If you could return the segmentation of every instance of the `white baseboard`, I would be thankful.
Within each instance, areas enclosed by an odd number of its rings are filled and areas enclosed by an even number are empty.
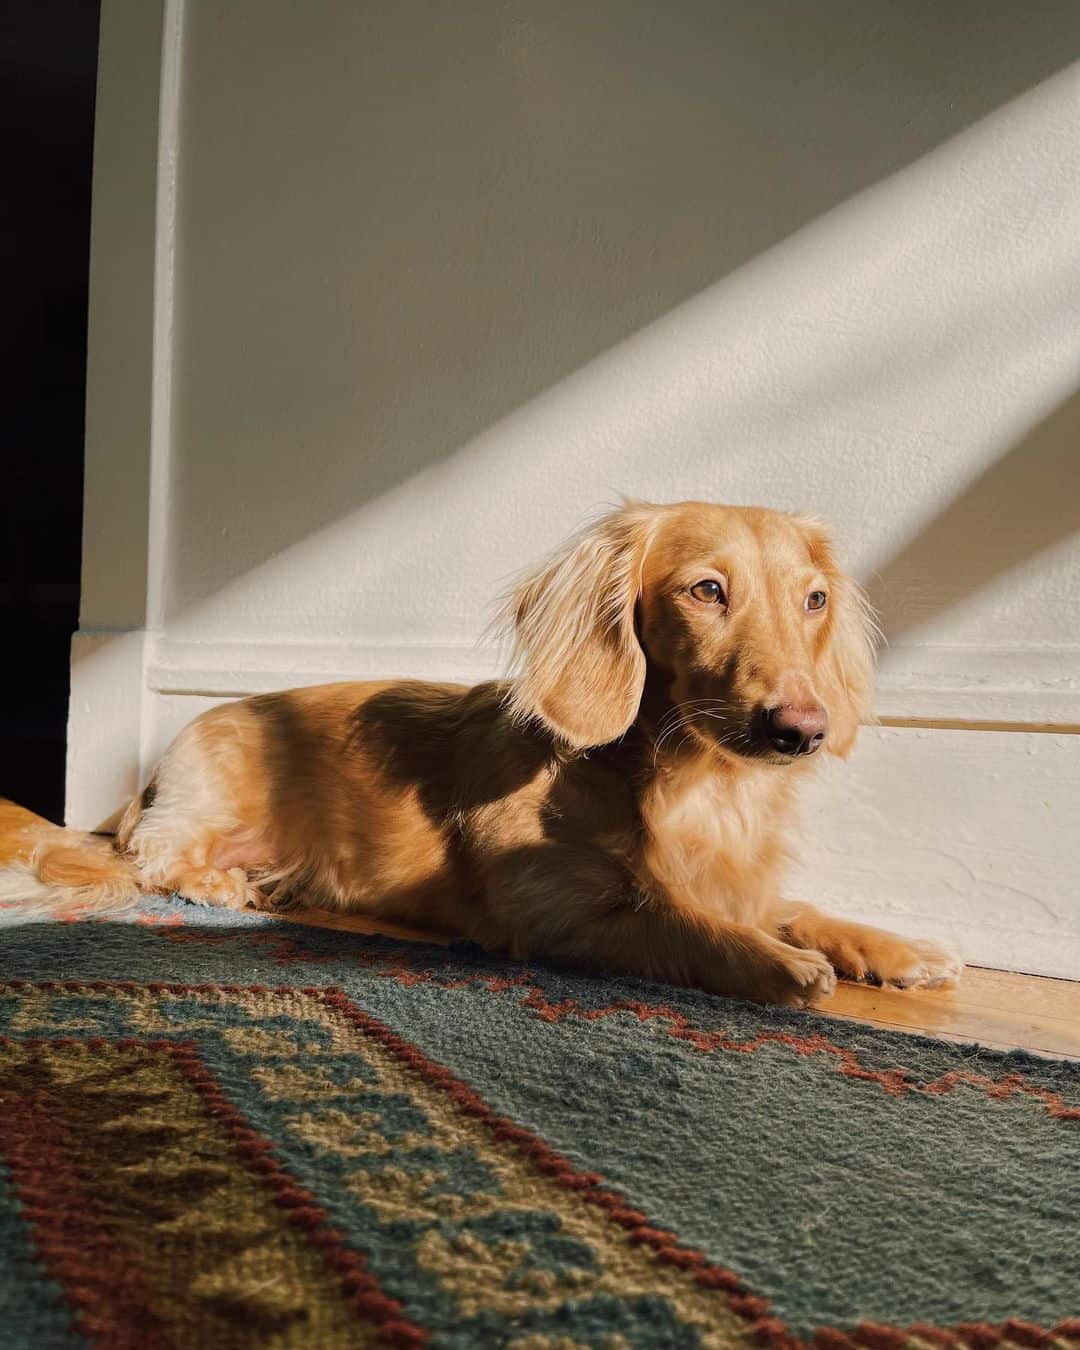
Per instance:
[[[1051,646],[900,646],[884,649],[879,660],[877,712],[880,717],[902,720],[1002,723],[1043,727],[1080,726],[1080,643]]]
[[[1076,822],[1080,817],[1080,735],[908,727],[865,727],[853,756],[847,763],[826,760],[806,787],[790,888],[795,896],[858,919],[914,936],[936,937],[972,964],[1080,980],[1080,861],[1075,846]]]
[[[973,647],[911,646],[886,649],[880,660],[877,715],[895,720],[1006,723],[1043,727],[1080,725],[1080,644],[1050,647]],[[410,644],[262,642],[255,644],[157,639],[148,653],[147,687],[159,693],[235,696],[336,680],[404,677],[471,682],[496,676],[502,667],[498,648],[491,644],[418,643]]]
[[[113,632],[78,632],[72,638],[65,805],[65,821],[69,826],[92,830],[140,788],[145,769],[142,752],[145,724],[144,707],[146,634],[142,629]]]
[[[146,685],[157,693],[238,696],[320,683],[379,678],[413,678],[470,683],[497,676],[500,668],[498,648],[476,644],[427,643],[407,644],[269,642],[254,644],[158,640],[150,651]]]

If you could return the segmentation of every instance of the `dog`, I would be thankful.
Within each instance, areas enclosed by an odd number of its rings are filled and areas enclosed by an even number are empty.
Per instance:
[[[504,615],[513,642],[511,678],[470,687],[409,681],[340,683],[245,698],[202,714],[177,736],[107,846],[55,830],[23,868],[8,866],[0,892],[32,901],[110,909],[148,892],[177,893],[200,904],[278,910],[303,903],[471,938],[491,951],[637,975],[756,1001],[801,1007],[831,994],[838,974],[901,986],[935,985],[956,979],[959,961],[932,942],[907,940],[782,898],[784,860],[796,846],[792,817],[797,788],[822,751],[845,758],[871,713],[876,628],[864,594],[837,564],[828,529],[814,519],[762,509],[689,502],[666,505],[628,503],[590,526],[513,590]]]

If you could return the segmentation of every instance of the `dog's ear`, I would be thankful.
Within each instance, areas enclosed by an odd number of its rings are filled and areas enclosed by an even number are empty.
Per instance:
[[[647,506],[629,504],[590,527],[515,588],[504,611],[504,620],[512,635],[514,678],[508,704],[517,718],[538,719],[563,742],[578,750],[614,741],[628,729],[637,715],[645,680],[646,658],[635,633],[635,607],[640,592],[643,561],[657,512]]]
[[[830,729],[824,748],[840,757],[846,757],[854,745],[860,724],[873,722],[873,705],[876,650],[881,634],[874,611],[861,587],[837,565],[832,541],[826,528],[815,520],[800,519],[798,523],[805,533],[814,563],[827,578],[829,587],[828,608],[819,638],[817,665],[819,691],[829,713]]]

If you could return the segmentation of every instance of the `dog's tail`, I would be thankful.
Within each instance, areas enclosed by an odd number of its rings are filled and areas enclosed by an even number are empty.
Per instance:
[[[40,917],[124,911],[136,902],[142,890],[134,863],[113,847],[113,840],[40,822],[24,813],[34,823],[22,827],[16,856],[0,861],[0,904],[28,917]]]

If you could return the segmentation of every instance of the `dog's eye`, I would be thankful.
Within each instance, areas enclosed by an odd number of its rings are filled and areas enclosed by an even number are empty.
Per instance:
[[[825,608],[827,601],[827,595],[825,591],[820,590],[816,590],[809,593],[804,602],[804,607],[809,611],[819,611]]]
[[[693,597],[703,603],[721,605],[726,604],[726,597],[723,587],[718,581],[711,579],[704,579],[690,587],[690,592]]]

